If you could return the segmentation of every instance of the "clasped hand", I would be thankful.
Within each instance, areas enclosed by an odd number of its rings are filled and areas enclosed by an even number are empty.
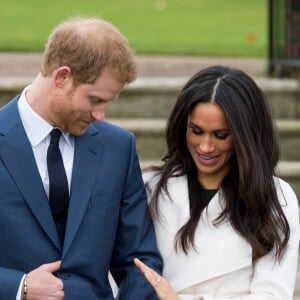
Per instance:
[[[44,264],[28,273],[26,277],[27,285],[27,300],[64,300],[64,288],[62,280],[52,274],[59,270],[61,265],[61,261],[57,261],[52,263]]]

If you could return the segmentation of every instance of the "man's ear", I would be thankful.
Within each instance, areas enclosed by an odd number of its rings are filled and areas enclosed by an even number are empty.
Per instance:
[[[61,88],[65,85],[69,78],[70,80],[71,78],[70,73],[71,75],[71,71],[70,67],[66,66],[62,66],[58,68],[54,71],[54,78],[56,87]]]

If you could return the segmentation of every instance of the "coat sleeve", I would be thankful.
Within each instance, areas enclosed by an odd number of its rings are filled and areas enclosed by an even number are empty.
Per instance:
[[[137,257],[160,274],[162,270],[162,262],[161,257],[157,249],[155,236],[153,226],[149,216],[147,205],[147,198],[145,190],[135,146],[135,140],[132,135],[132,140],[130,154],[130,159],[126,179],[124,186],[119,217],[119,221],[111,267],[111,273],[119,288],[118,293],[118,297],[123,300],[141,299],[157,299],[154,290],[146,281],[144,277],[134,264],[133,259]]]
[[[0,280],[1,284],[0,295],[0,299],[14,300],[16,299],[20,283],[24,274],[25,273],[14,270],[2,267],[0,267]]]

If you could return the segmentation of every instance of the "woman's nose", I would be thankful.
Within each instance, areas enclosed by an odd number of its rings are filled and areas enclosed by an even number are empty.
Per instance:
[[[215,150],[215,146],[213,142],[213,138],[209,136],[205,136],[200,140],[199,145],[199,149],[201,152],[202,153],[210,153],[214,151]]]

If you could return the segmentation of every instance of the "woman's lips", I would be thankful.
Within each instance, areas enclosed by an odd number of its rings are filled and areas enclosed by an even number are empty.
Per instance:
[[[198,154],[199,160],[201,164],[206,165],[212,165],[216,163],[218,161],[219,157],[220,156],[214,156],[208,155]]]

